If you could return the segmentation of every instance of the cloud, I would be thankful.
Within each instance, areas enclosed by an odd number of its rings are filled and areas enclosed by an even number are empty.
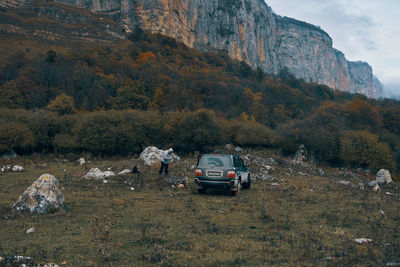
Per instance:
[[[344,52],[346,56],[349,55],[351,60],[357,60],[357,56],[366,51],[373,51],[378,49],[378,45],[375,39],[373,38],[376,24],[372,17],[349,0],[333,0],[329,1],[311,0],[302,0],[301,2],[297,0],[267,0],[267,2],[277,14],[284,15],[318,25],[333,37],[334,46]]]
[[[400,53],[398,47],[400,40],[400,32],[398,27],[400,4],[400,0],[331,0],[327,1],[313,0],[264,0],[277,14],[290,17],[320,26],[324,30],[333,38],[333,46],[343,52],[347,59],[354,61],[366,61],[372,66],[374,71],[387,89],[395,95],[400,96]]]

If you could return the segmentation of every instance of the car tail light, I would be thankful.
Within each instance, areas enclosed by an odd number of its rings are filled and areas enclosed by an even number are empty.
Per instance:
[[[202,171],[200,169],[196,169],[195,174],[197,176],[202,176]]]
[[[235,178],[235,175],[236,177],[235,171],[228,171],[226,175],[227,178]]]

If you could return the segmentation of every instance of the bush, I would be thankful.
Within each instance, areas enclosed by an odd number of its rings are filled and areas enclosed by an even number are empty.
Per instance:
[[[340,143],[338,134],[335,128],[321,125],[312,120],[304,120],[300,121],[293,121],[279,126],[275,132],[276,138],[276,146],[281,148],[284,155],[291,155],[295,153],[300,145],[304,144],[312,156],[319,162],[330,162],[335,163],[339,161],[340,147]]]
[[[367,131],[363,130],[364,131],[348,131],[344,133],[340,140],[341,146],[341,157],[344,162],[353,166],[372,169],[372,170],[376,171],[382,168],[388,169],[392,171],[395,170],[395,163],[393,159],[393,154],[389,146],[385,143],[379,142],[378,136],[372,134]]]
[[[214,146],[222,144],[222,129],[218,123],[214,112],[207,110],[200,110],[195,112],[187,114],[184,119],[182,125],[180,132],[180,145],[184,152],[191,152],[197,150],[201,152],[204,152],[210,149]]]
[[[255,147],[258,146],[271,146],[272,142],[272,131],[267,126],[260,124],[256,122],[246,121],[235,121],[232,125],[232,130],[234,133],[233,140],[235,144],[243,146]]]
[[[160,116],[155,112],[143,112],[132,110],[123,112],[121,111],[109,110],[111,111],[104,111],[89,113],[76,117],[76,124],[73,131],[75,137],[78,145],[81,150],[90,151],[96,153],[111,155],[120,154],[139,153],[145,147],[151,144],[156,146],[160,132]]]
[[[31,130],[26,126],[20,123],[14,122],[10,122],[8,123],[4,123],[0,125],[0,152],[4,152],[9,151],[13,149],[18,152],[22,152],[28,150],[34,146],[34,138]]]

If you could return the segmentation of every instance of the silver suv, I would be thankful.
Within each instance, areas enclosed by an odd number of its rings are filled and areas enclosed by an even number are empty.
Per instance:
[[[198,187],[198,193],[204,193],[209,188],[224,188],[229,189],[232,195],[236,195],[242,189],[249,189],[251,185],[251,180],[250,173],[247,167],[239,156],[228,154],[204,154],[199,160],[195,173],[195,178],[194,180]]]

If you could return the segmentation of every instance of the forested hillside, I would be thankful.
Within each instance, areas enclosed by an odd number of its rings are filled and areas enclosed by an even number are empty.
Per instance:
[[[215,146],[230,142],[244,146],[271,146],[279,148],[286,154],[293,153],[300,144],[305,144],[318,163],[327,163],[374,169],[385,168],[398,172],[400,165],[400,102],[393,100],[373,100],[361,95],[353,95],[337,91],[324,86],[296,79],[287,71],[283,70],[276,76],[267,75],[260,70],[253,70],[245,63],[232,60],[222,51],[204,53],[187,47],[169,38],[137,30],[129,39],[107,45],[77,42],[55,42],[6,36],[0,43],[0,151],[13,149],[19,153],[44,152],[69,153],[91,152],[95,154],[109,155],[138,153],[147,145],[173,146],[180,152],[205,151]]]

